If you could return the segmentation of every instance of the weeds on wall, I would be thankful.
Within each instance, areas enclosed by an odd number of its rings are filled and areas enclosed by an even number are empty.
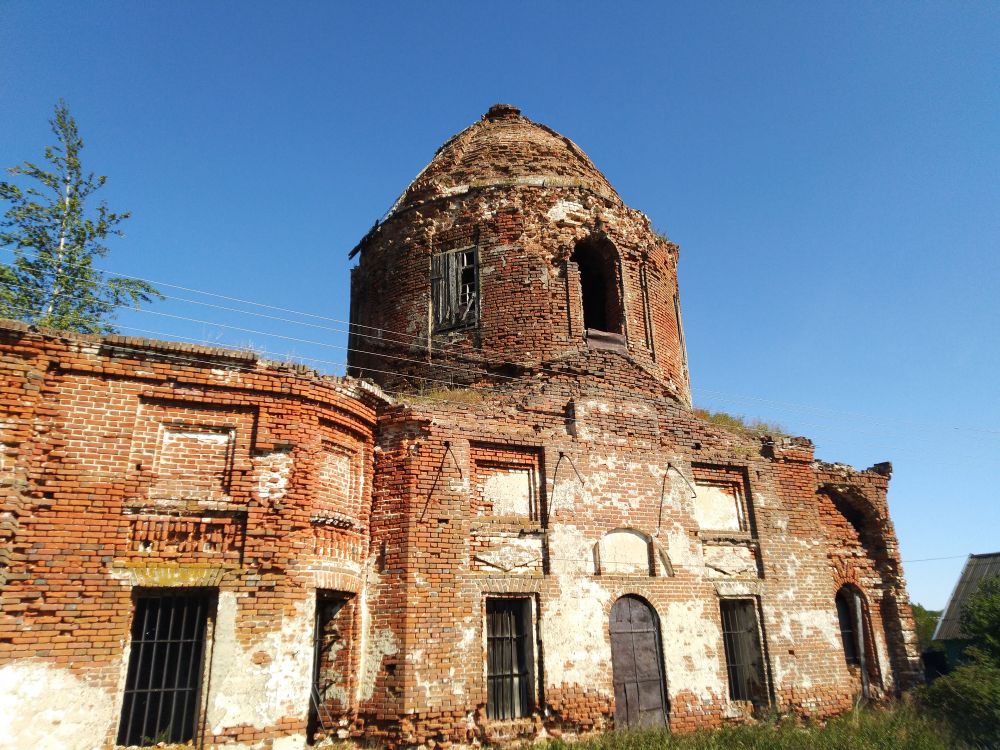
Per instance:
[[[787,431],[779,424],[756,419],[749,419],[741,415],[735,415],[721,411],[714,412],[701,408],[695,408],[694,412],[696,416],[712,424],[745,434],[755,436],[768,435],[772,437],[783,437],[788,436]]]

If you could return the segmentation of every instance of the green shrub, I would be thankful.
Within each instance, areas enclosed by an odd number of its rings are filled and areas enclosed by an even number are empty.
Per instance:
[[[969,596],[961,614],[962,632],[969,644],[965,651],[967,661],[918,691],[919,699],[929,712],[939,716],[950,724],[955,734],[975,747],[984,748],[1000,748],[1000,576],[983,580],[975,593]]]
[[[950,723],[955,734],[975,747],[988,748],[1000,748],[1000,667],[984,659],[974,659],[969,663],[961,665],[948,674],[935,680],[920,691],[921,701],[927,709]]]

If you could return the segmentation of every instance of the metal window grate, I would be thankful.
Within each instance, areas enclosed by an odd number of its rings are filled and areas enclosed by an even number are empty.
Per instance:
[[[730,699],[750,701],[756,705],[765,702],[765,682],[758,629],[754,601],[749,599],[733,599],[720,602]]]
[[[118,745],[149,746],[161,743],[181,743],[193,741],[196,731],[209,603],[209,593],[172,592],[161,594],[148,594],[137,597],[131,633],[131,648],[120,724],[117,741]]]
[[[527,716],[531,710],[531,686],[530,601],[523,598],[498,598],[486,600],[487,628],[487,718],[503,720]]]

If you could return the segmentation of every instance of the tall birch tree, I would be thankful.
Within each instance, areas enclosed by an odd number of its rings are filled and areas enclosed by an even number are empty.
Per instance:
[[[79,155],[84,143],[64,101],[59,100],[50,124],[58,142],[45,148],[45,167],[29,162],[7,169],[8,173],[28,184],[23,188],[12,182],[0,182],[0,200],[9,205],[0,221],[0,245],[14,254],[11,263],[0,257],[0,315],[45,327],[97,334],[114,333],[113,319],[120,305],[137,306],[162,296],[150,283],[137,279],[110,275],[93,266],[94,260],[105,256],[110,250],[104,243],[110,236],[123,236],[119,225],[131,216],[129,212],[114,213],[101,201],[93,211],[87,211],[87,200],[105,184],[107,178],[83,171]]]

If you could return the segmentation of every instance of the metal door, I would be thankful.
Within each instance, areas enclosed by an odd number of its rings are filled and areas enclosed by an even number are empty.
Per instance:
[[[617,728],[644,728],[665,726],[667,713],[662,670],[662,655],[657,617],[648,603],[635,596],[626,596],[617,600],[611,610],[610,627],[613,679],[615,698],[615,720]]]

